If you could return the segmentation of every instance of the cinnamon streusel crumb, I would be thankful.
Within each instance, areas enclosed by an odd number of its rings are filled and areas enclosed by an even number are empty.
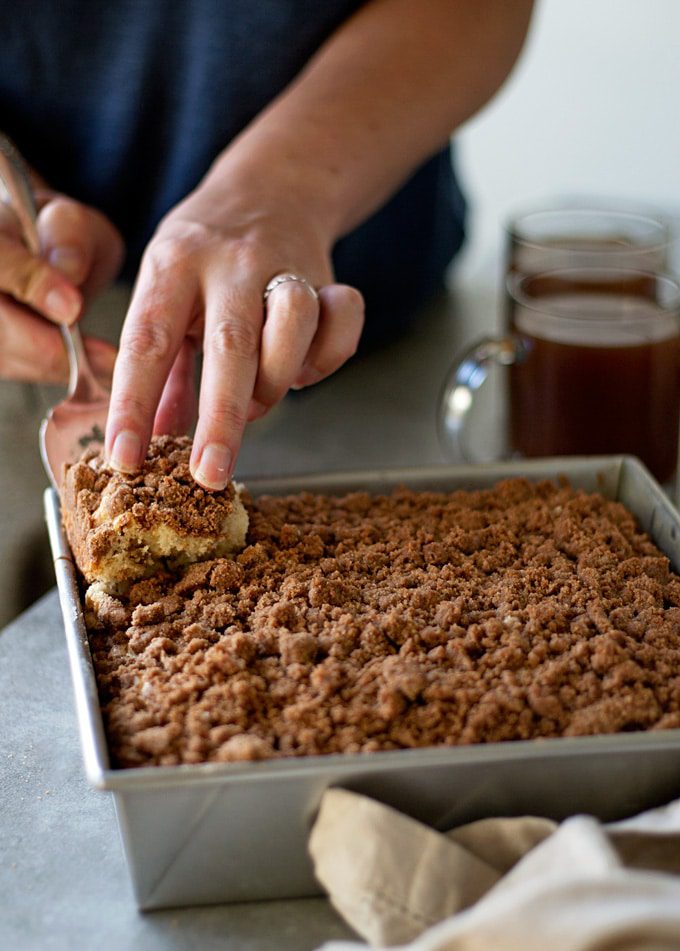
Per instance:
[[[622,505],[561,485],[513,479],[485,491],[442,493],[398,490],[388,497],[356,493],[337,498],[305,493],[285,498],[244,499],[251,518],[246,548],[232,560],[218,559],[141,582],[120,598],[91,594],[87,600],[91,645],[113,761],[119,766],[230,761],[680,727],[680,579],[669,570],[669,563]]]

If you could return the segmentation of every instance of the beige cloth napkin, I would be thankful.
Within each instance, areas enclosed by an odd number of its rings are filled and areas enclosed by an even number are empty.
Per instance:
[[[309,846],[318,878],[339,913],[371,946],[383,948],[407,945],[413,951],[603,951],[666,951],[680,948],[680,800],[622,822],[605,825],[588,816],[575,816],[560,824],[534,817],[480,820],[443,835],[382,804],[343,789],[330,789],[324,794]],[[366,946],[347,941],[324,944],[323,951],[353,951]]]

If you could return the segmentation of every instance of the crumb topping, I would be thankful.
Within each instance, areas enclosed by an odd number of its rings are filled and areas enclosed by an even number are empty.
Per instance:
[[[207,491],[195,482],[190,472],[189,463],[192,443],[188,437],[159,436],[152,439],[146,458],[138,472],[130,474],[120,473],[110,468],[98,449],[90,449],[68,471],[73,487],[82,507],[90,513],[92,525],[108,527],[114,522],[118,531],[132,520],[142,528],[153,529],[163,523],[177,533],[186,535],[217,536],[222,530],[225,517],[232,512],[235,492],[232,482],[221,492]],[[93,551],[109,545],[105,530],[93,543]]]
[[[247,547],[232,560],[217,559],[139,581],[121,598],[93,593],[86,598],[86,618],[113,763],[122,766],[232,761],[680,727],[680,579],[623,505],[561,485],[512,478],[489,491],[443,493],[398,490],[386,497],[354,492],[341,498],[304,493],[284,498],[244,498],[250,517]],[[125,490],[143,491],[145,476]]]
[[[152,438],[145,461],[138,472],[131,474],[118,473],[109,467],[100,451],[90,450],[74,465],[67,467],[61,489],[61,505],[65,529],[78,567],[88,580],[105,585],[110,593],[114,593],[133,580],[150,575],[159,570],[226,555],[243,547],[247,528],[247,516],[233,482],[221,491],[207,491],[193,480],[189,466],[192,442],[188,437],[158,436]]]

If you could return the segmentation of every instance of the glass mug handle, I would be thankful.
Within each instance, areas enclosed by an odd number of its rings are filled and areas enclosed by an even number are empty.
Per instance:
[[[528,352],[524,339],[513,334],[502,337],[486,337],[479,340],[454,363],[448,372],[439,396],[437,416],[437,428],[440,447],[447,458],[457,461],[472,462],[481,461],[474,458],[467,445],[468,417],[474,401],[474,394],[484,384],[491,366],[508,366],[522,361]]]

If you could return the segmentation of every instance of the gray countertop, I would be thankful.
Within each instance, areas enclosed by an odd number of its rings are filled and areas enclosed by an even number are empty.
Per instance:
[[[90,788],[84,778],[64,639],[56,591],[52,591],[0,633],[0,892],[3,897],[0,921],[0,946],[14,951],[93,948],[102,949],[209,948],[305,951],[333,938],[352,936],[324,898],[268,902],[139,913],[134,903],[109,795]],[[490,312],[474,300],[457,308],[448,296],[427,311],[410,334],[381,352],[357,361],[327,382],[287,399],[271,416],[250,427],[239,461],[238,476],[443,463],[444,459],[437,444],[434,419],[436,399],[445,371],[464,340],[480,332]]]

